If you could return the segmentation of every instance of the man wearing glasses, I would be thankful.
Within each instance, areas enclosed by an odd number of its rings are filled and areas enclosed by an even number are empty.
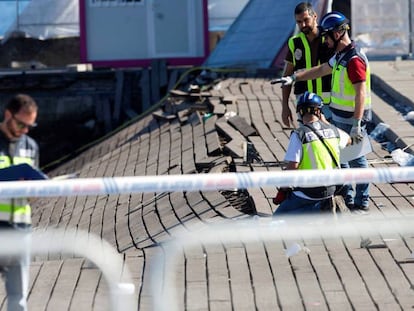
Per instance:
[[[2,258],[0,258],[0,270],[4,277],[8,300],[8,306],[7,310],[27,310],[27,301],[29,274],[30,258],[30,239],[29,235],[31,228],[31,209],[27,199],[19,198],[12,198],[10,199],[0,198],[0,230],[9,230],[22,233],[22,243],[28,251],[18,258],[8,259],[7,262]],[[19,164],[28,164],[34,167],[38,167],[39,161],[39,149],[37,143],[31,138],[27,134],[31,128],[35,127],[38,108],[34,99],[27,95],[23,94],[18,94],[9,101],[5,108],[3,120],[0,124],[0,169]]]

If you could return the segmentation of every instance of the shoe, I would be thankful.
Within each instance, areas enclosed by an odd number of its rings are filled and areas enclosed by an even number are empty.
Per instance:
[[[352,204],[352,206],[350,207],[348,207],[350,211],[352,214],[361,215],[365,215],[369,214],[369,207],[367,206],[363,206]]]
[[[347,207],[350,211],[355,210],[355,206],[354,203],[345,203]]]
[[[346,205],[351,213],[354,214],[359,215],[363,215],[368,214],[369,208],[367,207],[360,206],[353,203],[348,203]]]
[[[363,211],[367,211],[365,212],[369,211],[369,207],[368,206],[364,206],[356,205],[355,204],[354,209],[362,210]]]

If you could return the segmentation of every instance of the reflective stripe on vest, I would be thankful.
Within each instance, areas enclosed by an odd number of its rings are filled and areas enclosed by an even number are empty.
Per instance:
[[[336,163],[332,158],[329,152],[323,143],[314,132],[306,128],[302,128],[298,133],[302,143],[302,159],[299,165],[298,169],[330,169],[337,168],[336,162],[339,163],[339,144],[340,140],[339,136],[339,132],[330,126],[326,126],[317,131],[322,136],[325,143],[335,157]]]
[[[31,224],[31,208],[29,204],[24,205],[22,206],[18,206],[14,205],[13,210],[13,214],[11,214],[11,206],[8,202],[2,203],[4,202],[0,202],[0,221],[6,221],[12,223],[20,223]]]
[[[11,160],[9,156],[1,155],[0,156],[0,169],[10,167],[8,166],[22,164],[27,163],[25,164],[33,165],[33,161],[31,158],[23,157],[13,157],[13,163],[9,160]]]
[[[7,221],[11,223],[20,223],[31,224],[31,208],[26,199],[0,199],[0,221]],[[32,165],[34,161],[30,158],[22,157],[13,157],[13,164],[19,164],[26,163]],[[0,169],[8,167],[12,165],[10,157],[2,155],[0,158]]]
[[[347,112],[353,112],[355,109],[355,97],[356,93],[353,85],[349,78],[347,71],[347,65],[352,56],[358,53],[354,52],[348,59],[341,60],[336,62],[332,70],[332,80],[331,103],[331,108]],[[364,54],[358,54],[365,61],[366,67],[366,80],[365,85],[366,89],[364,106],[364,110],[368,110],[371,109],[371,92],[370,69],[368,62]]]
[[[0,155],[0,169],[6,168],[10,166],[11,166],[12,162],[11,164],[10,157],[8,156]]]
[[[310,46],[305,34],[301,32],[288,40],[288,45],[291,52],[293,56],[293,64],[296,68],[295,45],[295,39],[298,38],[300,39],[303,45],[305,52],[305,68],[307,69],[312,68],[312,59]],[[322,97],[324,103],[328,104],[330,101],[330,92],[323,92],[322,82],[322,78],[318,78],[314,80],[306,80],[307,86],[307,91],[315,93]],[[316,85],[316,90],[314,90],[312,81],[315,81]],[[320,65],[320,60],[318,59],[318,65]],[[321,39],[324,40],[324,38]]]

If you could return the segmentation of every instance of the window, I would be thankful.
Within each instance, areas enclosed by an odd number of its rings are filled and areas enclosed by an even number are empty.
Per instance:
[[[90,0],[90,5],[93,6],[97,7],[116,6],[121,6],[130,5],[143,4],[144,0]]]

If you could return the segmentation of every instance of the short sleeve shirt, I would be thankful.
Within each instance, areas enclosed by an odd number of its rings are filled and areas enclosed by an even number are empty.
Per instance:
[[[347,70],[348,76],[350,80],[353,84],[366,81],[366,65],[364,61],[358,56],[356,55],[350,59],[347,66]],[[329,60],[329,64],[331,68],[333,68],[336,62],[336,60],[337,56],[335,55]]]

